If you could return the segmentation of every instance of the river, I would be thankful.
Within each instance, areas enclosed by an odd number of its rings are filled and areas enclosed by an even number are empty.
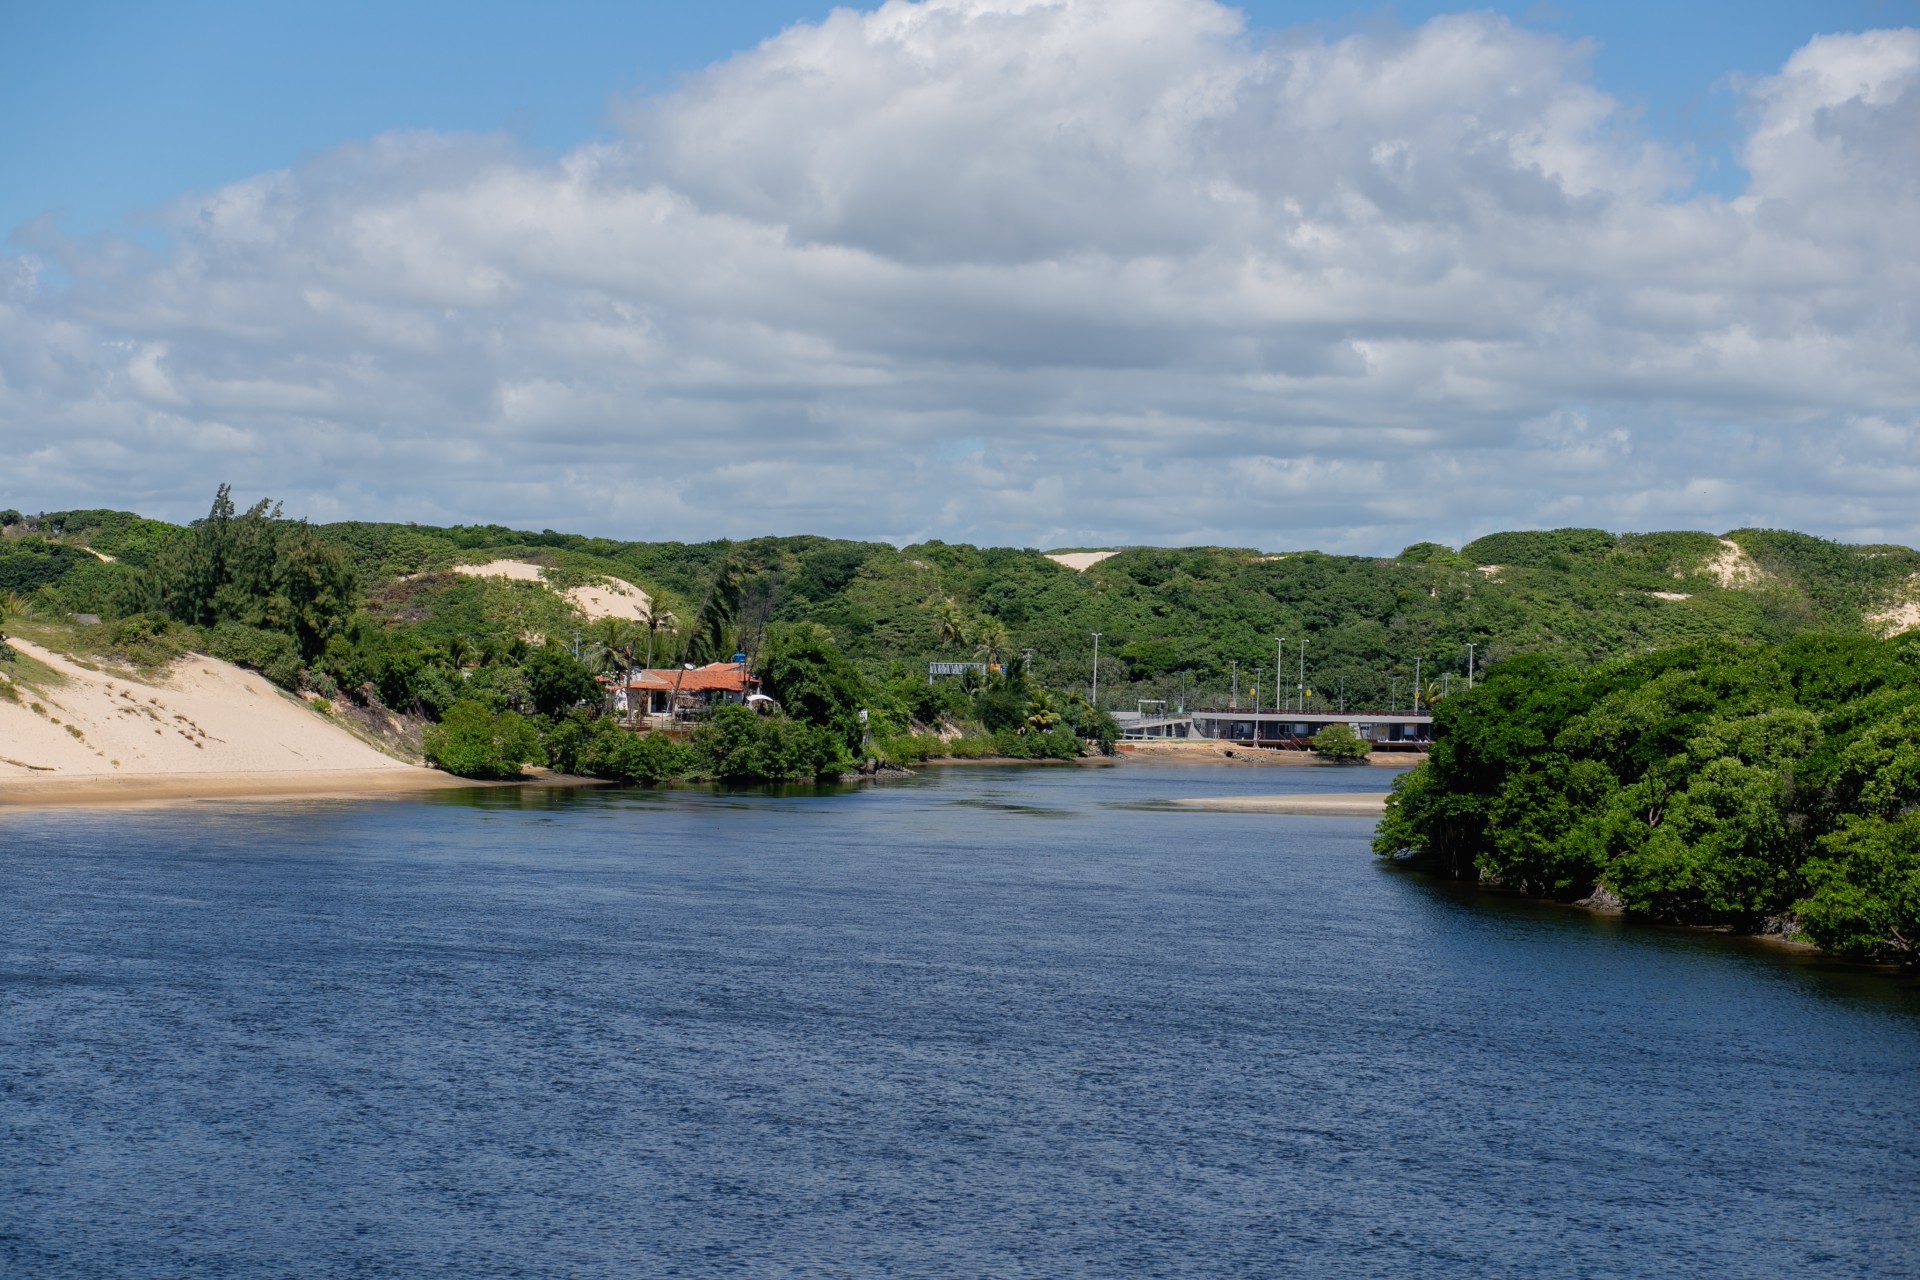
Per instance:
[[[1367,820],[1166,810],[1171,797],[1386,787],[1387,770],[949,767],[883,787],[818,793],[473,791],[403,799],[0,813],[0,1274],[28,1277],[293,1276],[1741,1276],[1910,1277],[1920,1273],[1920,992],[1910,983],[1765,947],[1461,892],[1372,859]]]

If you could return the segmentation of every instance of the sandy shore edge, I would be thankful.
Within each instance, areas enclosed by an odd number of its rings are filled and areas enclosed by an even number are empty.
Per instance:
[[[58,776],[0,779],[0,808],[142,804],[210,799],[262,799],[344,797],[397,794],[498,785],[457,778],[436,770],[408,766],[357,770],[228,772]]]
[[[1170,804],[1182,808],[1231,812],[1340,816],[1380,817],[1384,813],[1386,793],[1327,793],[1316,795],[1280,795],[1185,798],[1172,800]]]

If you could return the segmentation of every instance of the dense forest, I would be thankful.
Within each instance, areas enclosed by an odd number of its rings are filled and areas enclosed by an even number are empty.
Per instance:
[[[1380,854],[1415,857],[1444,875],[1493,881],[1539,897],[1615,900],[1629,913],[1656,921],[1795,933],[1840,956],[1920,964],[1920,632],[1887,639],[1814,633],[1777,644],[1695,643],[1581,668],[1543,655],[1514,658],[1491,669],[1483,684],[1436,707],[1436,742],[1429,760],[1399,780],[1375,844]]]

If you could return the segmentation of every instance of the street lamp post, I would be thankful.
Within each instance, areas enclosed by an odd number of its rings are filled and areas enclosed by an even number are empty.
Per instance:
[[[1421,659],[1416,656],[1416,671],[1413,692],[1416,712],[1424,702],[1423,689],[1420,679]]]
[[[1231,676],[1230,709],[1237,710],[1237,659],[1230,659]]]
[[[1307,641],[1304,637],[1299,643],[1299,661],[1297,694],[1298,700],[1297,704],[1300,712],[1305,713],[1304,657]]]
[[[1475,643],[1469,642],[1467,646],[1469,653],[1469,658],[1467,670],[1468,689],[1471,690],[1474,686],[1474,659]]]
[[[1282,711],[1286,709],[1283,691],[1284,685],[1284,648],[1285,638],[1276,636],[1276,680],[1275,685],[1277,705],[1276,710]]]
[[[1093,640],[1093,655],[1091,696],[1090,701],[1092,706],[1097,710],[1098,682],[1098,661],[1099,643],[1102,633],[1095,632],[1091,633]]]
[[[1397,686],[1398,682],[1397,678],[1390,678],[1390,712],[1397,712]]]

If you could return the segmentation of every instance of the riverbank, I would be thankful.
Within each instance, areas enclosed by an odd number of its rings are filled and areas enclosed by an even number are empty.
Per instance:
[[[83,807],[222,799],[277,799],[376,796],[501,784],[477,783],[430,769],[405,767],[393,769],[211,772],[163,774],[71,775],[0,779],[0,810],[29,807]]]
[[[162,804],[211,800],[280,800],[334,798],[374,798],[462,789],[544,789],[606,786],[603,780],[537,770],[520,779],[489,781],[460,778],[432,768],[402,767],[397,769],[260,771],[62,776],[0,779],[0,813],[10,809]]]

